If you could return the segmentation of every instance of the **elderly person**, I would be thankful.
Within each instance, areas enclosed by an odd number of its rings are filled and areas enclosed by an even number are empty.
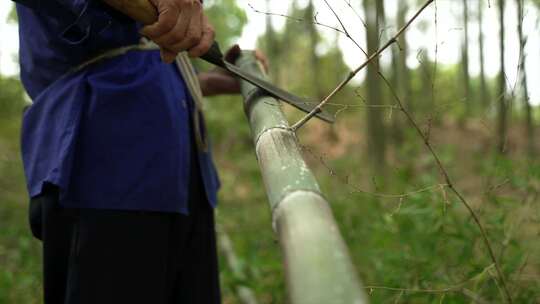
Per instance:
[[[16,0],[19,19],[21,80],[33,103],[24,116],[22,135],[22,153],[30,200],[30,221],[32,232],[43,243],[44,300],[46,304],[167,303],[220,303],[219,276],[213,214],[219,182],[206,142],[204,124],[197,96],[239,92],[237,79],[219,70],[194,75],[184,51],[192,57],[202,56],[214,42],[214,31],[198,0],[152,0],[160,15],[157,23],[145,27],[99,0]],[[139,43],[142,34],[159,45],[160,51],[125,51],[101,60],[91,59],[111,50]],[[237,46],[227,54],[231,58],[239,54]]]

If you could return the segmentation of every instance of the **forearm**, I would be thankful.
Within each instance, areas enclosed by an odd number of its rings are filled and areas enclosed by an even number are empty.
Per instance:
[[[141,22],[146,25],[150,25],[158,20],[158,13],[156,7],[148,0],[101,0],[110,6],[130,17],[137,21]],[[203,0],[199,0],[200,3],[203,3]]]
[[[198,76],[203,96],[212,96],[224,94],[238,94],[239,90],[240,90],[239,83],[237,80],[227,75],[223,75],[223,74],[213,71],[211,72],[202,72],[198,74]]]
[[[158,14],[156,9],[152,3],[148,0],[101,0],[105,3],[124,14],[146,25],[152,24],[158,20]]]

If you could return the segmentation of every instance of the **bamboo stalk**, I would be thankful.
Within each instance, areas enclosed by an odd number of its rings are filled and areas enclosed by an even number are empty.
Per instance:
[[[240,261],[235,253],[232,241],[226,232],[221,225],[217,224],[216,229],[218,236],[218,243],[221,253],[225,256],[225,260],[227,264],[231,271],[233,278],[240,283],[234,286],[237,296],[241,303],[246,304],[256,304],[258,303],[256,299],[255,294],[249,287],[242,283],[247,281],[247,276],[242,267]]]
[[[356,303],[361,304],[367,301],[346,246],[337,226],[328,203],[322,194],[315,178],[303,159],[296,137],[285,118],[278,101],[272,98],[262,95],[259,90],[243,80],[241,86],[245,109],[250,125],[258,159],[273,216],[273,226],[278,235],[283,255],[289,297],[292,304],[323,303],[344,304]],[[244,70],[262,78],[266,78],[252,52],[244,52],[236,64]]]

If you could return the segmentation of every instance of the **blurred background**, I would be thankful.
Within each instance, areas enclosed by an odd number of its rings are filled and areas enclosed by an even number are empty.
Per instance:
[[[485,226],[516,303],[540,303],[540,163],[537,156],[540,149],[540,85],[540,0],[436,0],[399,40],[334,98],[326,108],[337,115],[337,123],[331,126],[312,119],[298,134],[306,159],[314,171],[333,210],[360,276],[366,285],[384,287],[366,289],[373,303],[502,303],[494,269],[477,228],[466,210],[448,190],[433,158],[414,129],[397,107],[394,93],[398,96],[429,140],[458,188],[471,204]],[[238,43],[244,48],[261,48],[271,61],[270,76],[274,82],[298,94],[321,100],[355,68],[389,39],[418,11],[424,1],[361,0],[323,1],[207,0],[205,6],[223,47]],[[271,216],[240,97],[211,98],[206,105],[207,118],[222,182],[217,220],[219,225],[222,287],[224,303],[240,303],[237,286],[250,288],[259,303],[287,303],[284,274],[278,242],[271,226]],[[11,1],[1,1],[0,10],[0,303],[41,303],[39,243],[29,235],[26,211],[28,200],[19,152],[19,137],[22,109],[29,102],[19,82],[17,56],[18,45],[17,18]],[[285,106],[286,113],[292,123],[303,116],[296,111]],[[237,261],[235,269],[230,267],[230,256]],[[433,289],[448,289],[444,292],[427,292]]]

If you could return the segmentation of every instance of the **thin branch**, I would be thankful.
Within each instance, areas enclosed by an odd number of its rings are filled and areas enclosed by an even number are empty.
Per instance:
[[[435,189],[440,189],[445,187],[449,185],[443,184],[436,184],[438,185],[434,185],[417,190],[401,194],[391,194],[375,193],[359,189],[354,190],[353,194],[354,193],[361,193],[366,194],[377,197],[384,198],[397,198],[401,199],[412,196],[418,194],[431,191]]]
[[[409,293],[424,293],[441,294],[445,294],[449,292],[460,292],[469,291],[463,287],[475,278],[471,278],[455,285],[444,288],[436,289],[427,289],[409,288],[389,287],[385,286],[369,285],[363,288],[370,290],[370,294],[375,290],[398,291],[402,293],[408,292]]]
[[[256,13],[263,14],[269,16],[276,16],[281,17],[297,22],[304,22],[304,19],[295,17],[280,13],[275,13],[262,11],[257,9],[249,3],[247,5]]]
[[[376,104],[352,104],[334,103],[330,102],[325,105],[328,106],[346,107],[353,108],[371,108],[390,109],[394,109],[399,110],[399,106],[396,104],[392,105]],[[318,102],[311,102],[307,101],[304,103],[309,104],[318,104]]]
[[[449,292],[460,291],[461,290],[464,283],[459,285],[441,289],[416,289],[404,288],[400,288],[381,286],[365,286],[364,289],[375,290],[375,289],[393,291],[409,292],[414,293],[445,293]]]
[[[349,39],[367,56],[368,56],[367,52],[362,48],[358,42],[354,39],[352,37],[349,33],[347,29],[339,16],[327,0],[324,0],[324,1],[326,5],[331,11],[335,17],[337,19],[343,30],[343,32],[346,36]]]
[[[472,291],[466,288],[463,288],[462,291],[463,294],[471,299],[474,303],[485,304],[489,304],[489,302],[488,302]]]
[[[281,17],[287,19],[291,21],[300,23],[305,22],[310,22],[315,25],[318,26],[330,29],[340,33],[340,34],[347,35],[344,30],[330,25],[324,24],[318,21],[316,14],[313,21],[308,21],[302,18],[300,18],[280,13],[276,13],[263,11],[256,9],[255,7],[248,3],[248,6],[256,13],[271,16]]]
[[[350,0],[344,0],[344,2],[348,5],[351,10],[358,18],[364,26],[366,29],[367,27],[367,23],[365,21],[356,10],[352,7],[351,2]]]
[[[292,126],[291,129],[296,132],[300,128],[317,114],[321,111],[323,106],[349,83],[353,78],[373,60],[377,57],[390,46],[396,42],[398,37],[414,22],[417,18],[434,0],[428,0],[404,26],[385,44],[369,57],[366,61],[353,71],[351,71],[347,77],[316,107],[308,114]]]

